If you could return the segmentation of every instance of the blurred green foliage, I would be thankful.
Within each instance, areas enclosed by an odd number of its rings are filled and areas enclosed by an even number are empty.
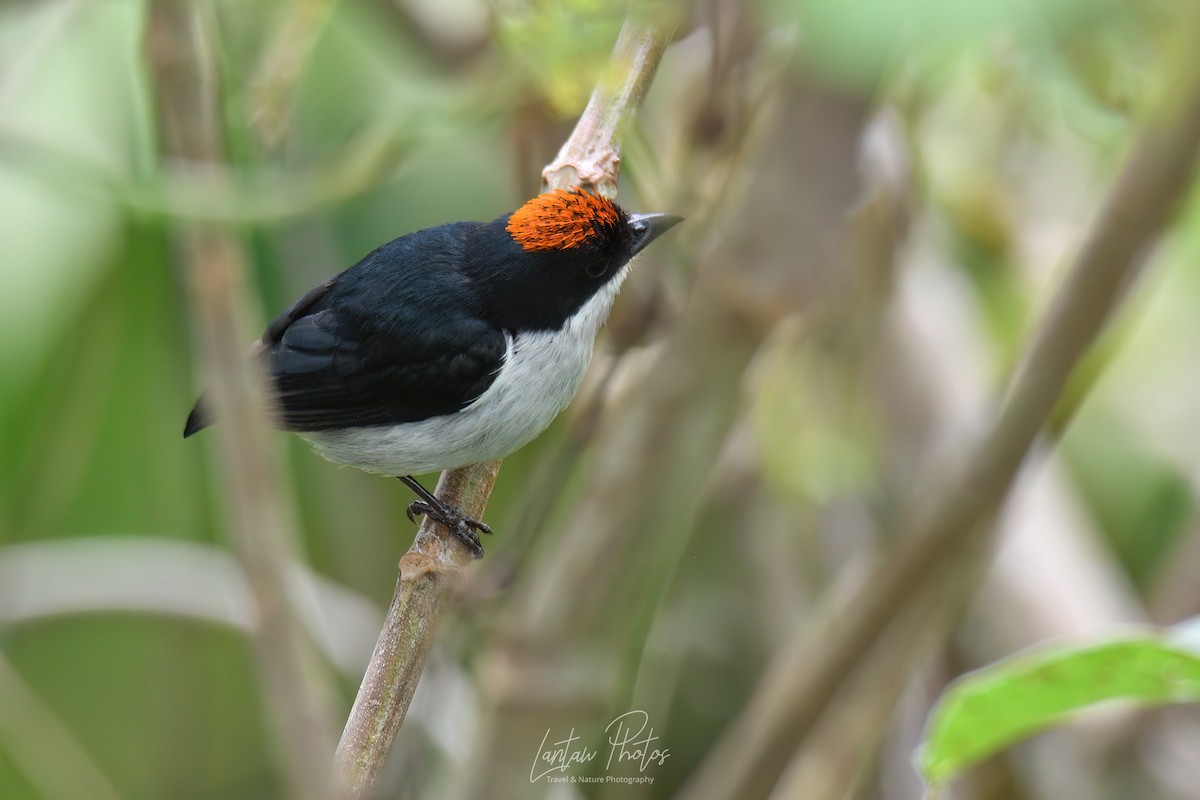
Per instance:
[[[1000,662],[964,677],[948,688],[933,711],[919,760],[924,778],[933,784],[943,784],[970,766],[1023,739],[1062,721],[1067,714],[1118,699],[1145,705],[1200,702],[1200,660],[1194,652],[1148,637],[1126,639],[1083,647],[1050,647]]]
[[[231,219],[249,258],[259,324],[312,285],[399,234],[450,220],[494,218],[527,197],[600,74],[624,9],[598,0],[468,3],[476,12],[449,39],[422,25],[429,4],[337,2],[304,61],[287,138],[277,153],[265,153],[253,132],[255,72],[285,4],[201,3],[214,14],[228,170],[220,181],[159,158],[152,73],[143,56],[146,3],[29,0],[0,8],[0,545],[106,536],[176,538],[225,545],[211,437],[181,440],[183,420],[201,384],[182,269],[171,226],[190,215]],[[913,266],[947,265],[957,295],[938,312],[965,314],[984,332],[976,369],[996,386],[1007,373],[1161,79],[1158,57],[1178,10],[1172,2],[994,2],[770,0],[752,6],[726,59],[760,47],[771,26],[795,26],[799,53],[782,95],[817,88],[855,110],[886,102],[900,110],[912,149],[915,191]],[[247,647],[239,633],[190,621],[97,611],[0,627],[0,650],[125,798],[279,798],[283,786],[270,755]],[[1194,352],[1200,326],[1200,217],[1193,202],[1157,262],[1162,273],[1108,341],[1093,393],[1061,436],[1081,506],[1121,569],[1147,598],[1196,524],[1197,439],[1190,435],[1200,383]],[[737,536],[745,508],[717,495],[659,600],[697,627],[664,624],[655,605],[637,608],[643,634],[669,629],[675,639],[651,641],[629,661],[660,665],[662,673],[621,679],[664,706],[663,734],[675,751],[652,795],[669,796],[740,707],[769,654],[770,624],[755,599],[762,583]],[[870,491],[881,470],[889,424],[869,384],[839,361],[840,351],[815,349],[782,336],[760,354],[758,395],[747,399],[753,465],[809,555],[822,549],[811,530],[822,504]],[[307,559],[316,571],[383,607],[391,597],[397,561],[413,532],[403,515],[410,496],[394,482],[330,466],[294,438],[281,438]],[[574,446],[565,419],[506,463],[489,508],[489,520],[520,520],[524,485],[541,464]],[[492,624],[485,602],[449,633],[448,649],[468,662]],[[0,799],[38,797],[40,792],[0,738]],[[668,147],[640,141],[626,175],[662,175]],[[520,566],[518,541],[499,525],[487,558]],[[708,34],[684,25],[678,60],[696,59]],[[700,123],[687,119],[685,148],[705,149]],[[560,495],[572,499],[581,480],[572,460]],[[358,678],[345,675],[338,687],[347,706]],[[646,185],[645,196],[670,196],[670,187]],[[791,195],[754,200],[791,208]]]

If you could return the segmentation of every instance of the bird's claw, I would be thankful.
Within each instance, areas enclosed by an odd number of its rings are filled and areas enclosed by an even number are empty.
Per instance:
[[[416,523],[416,515],[423,515],[447,527],[472,553],[476,559],[481,558],[483,554],[482,544],[477,531],[492,535],[490,527],[481,521],[468,517],[455,509],[443,506],[438,507],[424,500],[415,500],[407,507],[406,514],[411,521]]]

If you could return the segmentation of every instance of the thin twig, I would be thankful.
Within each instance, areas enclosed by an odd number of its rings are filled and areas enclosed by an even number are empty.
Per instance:
[[[566,141],[556,157],[543,171],[543,191],[581,186],[609,196],[615,195],[620,164],[621,145],[626,130],[649,88],[674,26],[661,24],[649,24],[635,16],[635,8],[621,30],[614,47],[608,72],[594,91],[570,138]]]
[[[296,87],[300,80],[304,66],[327,20],[334,8],[336,0],[293,0],[282,10],[281,19],[275,22],[275,34],[267,46],[256,69],[250,92],[251,122],[263,147],[269,151],[277,149],[286,134],[291,119]]]
[[[470,552],[441,526],[426,519],[401,564],[396,591],[371,662],[357,696],[337,750],[337,765],[350,797],[362,797],[377,783],[426,661],[441,608],[451,586],[471,562]],[[671,27],[659,21],[647,22],[631,14],[620,33],[612,55],[613,73],[620,79],[602,82],[595,90],[586,109],[559,157],[543,176],[547,189],[562,188],[582,182],[611,195],[615,190],[619,165],[620,137],[640,107],[671,33]],[[476,518],[482,516],[501,462],[493,461],[443,473],[437,490],[438,498]]]
[[[780,651],[779,661],[794,657],[798,647],[807,650],[806,669],[783,682],[765,679],[738,721],[729,730],[680,795],[690,800],[744,796],[745,787],[775,782],[800,739],[815,723],[883,631],[923,584],[966,549],[1005,497],[1024,458],[1055,405],[1070,374],[1104,326],[1142,262],[1143,255],[1170,220],[1172,213],[1191,182],[1200,141],[1200,65],[1191,53],[1177,73],[1184,82],[1147,125],[1053,305],[1032,342],[996,422],[986,437],[963,460],[963,468],[943,482],[926,508],[915,510],[898,525],[902,544],[896,554],[881,564],[823,644],[801,633]]]
[[[287,578],[294,527],[282,497],[278,466],[267,443],[263,380],[244,355],[248,317],[242,251],[225,230],[192,225],[182,237],[213,409],[222,422],[216,429],[232,539],[254,597],[258,618],[252,642],[275,742],[281,753],[293,798],[330,798],[333,784],[327,756],[332,744],[332,694],[323,667],[287,595]],[[158,3],[152,5],[147,34],[147,52],[155,70],[164,142],[173,155],[203,163],[220,163],[222,151],[214,67],[209,43],[216,30],[198,4]]]

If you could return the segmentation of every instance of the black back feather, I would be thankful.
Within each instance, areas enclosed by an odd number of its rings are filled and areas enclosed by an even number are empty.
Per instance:
[[[349,269],[305,294],[268,325],[258,348],[264,360],[283,428],[299,432],[412,422],[460,411],[490,387],[503,363],[510,336],[526,330],[556,330],[631,257],[631,242],[625,229],[572,250],[525,252],[504,229],[508,215],[489,223],[460,222],[418,231],[383,245]],[[184,432],[185,438],[212,423],[202,396],[189,416]]]

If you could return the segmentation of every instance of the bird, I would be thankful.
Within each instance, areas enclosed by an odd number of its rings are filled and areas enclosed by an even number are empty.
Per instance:
[[[411,522],[421,514],[445,525],[477,559],[484,553],[478,532],[491,533],[490,527],[437,498],[412,476],[502,458],[536,438],[574,398],[589,365],[596,339],[631,268],[631,259],[683,218],[668,213],[630,213],[603,195],[578,186],[541,193],[491,222],[454,222],[413,232],[383,244],[354,265],[305,293],[270,323],[250,351],[263,365],[274,407],[273,424],[304,437],[317,453],[333,462],[400,479],[418,496],[406,509]],[[185,439],[215,422],[202,393],[186,420]]]

